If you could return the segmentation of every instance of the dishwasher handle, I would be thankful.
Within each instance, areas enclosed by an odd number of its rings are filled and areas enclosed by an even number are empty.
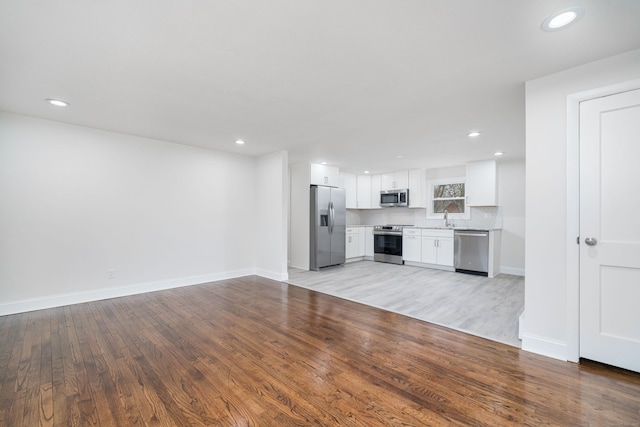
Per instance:
[[[486,237],[488,236],[488,232],[457,232],[456,230],[455,235],[458,236],[467,236],[482,237]]]

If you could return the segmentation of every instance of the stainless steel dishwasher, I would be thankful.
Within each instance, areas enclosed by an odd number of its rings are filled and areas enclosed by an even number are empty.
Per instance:
[[[455,271],[465,273],[488,276],[489,242],[489,231],[483,230],[454,230],[454,265]]]

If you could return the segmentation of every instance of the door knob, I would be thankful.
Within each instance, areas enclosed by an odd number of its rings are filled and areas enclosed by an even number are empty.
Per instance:
[[[597,239],[590,237],[589,237],[585,239],[585,243],[590,246],[594,246],[597,245]]]

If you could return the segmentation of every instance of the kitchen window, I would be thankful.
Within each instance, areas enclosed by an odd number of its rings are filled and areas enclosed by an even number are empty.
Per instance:
[[[449,218],[470,219],[469,211],[466,205],[465,182],[465,178],[461,177],[455,178],[448,178],[432,180],[428,181],[429,195],[429,203],[427,213],[428,218],[433,219],[443,218],[445,209],[448,213]]]

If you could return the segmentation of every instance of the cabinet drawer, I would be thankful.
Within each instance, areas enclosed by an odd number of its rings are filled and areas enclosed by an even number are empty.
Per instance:
[[[417,228],[403,228],[403,236],[420,236],[421,234],[421,229]]]
[[[426,237],[443,238],[453,238],[454,236],[454,231],[452,230],[429,229],[428,229],[422,229],[422,236]]]
[[[359,232],[359,228],[357,227],[346,227],[346,234],[357,234]]]

